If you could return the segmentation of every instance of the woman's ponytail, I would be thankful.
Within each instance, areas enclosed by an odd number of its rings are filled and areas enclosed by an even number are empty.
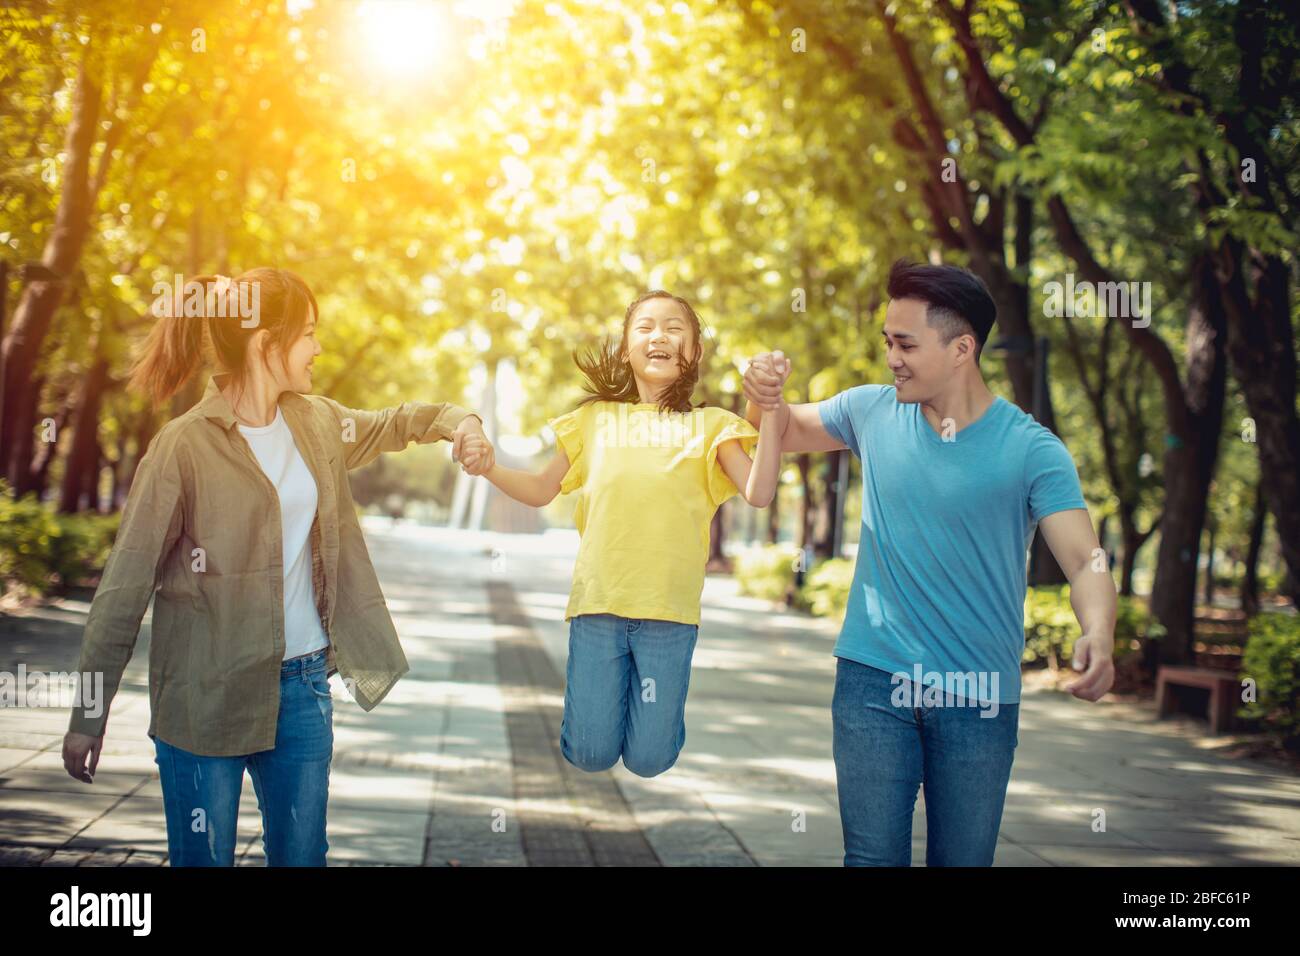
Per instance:
[[[215,275],[203,275],[187,280],[178,288],[170,287],[155,299],[152,311],[158,320],[148,335],[139,358],[131,370],[127,386],[149,396],[157,409],[187,383],[201,364],[210,285],[218,280]],[[186,315],[186,291],[197,284],[202,286],[204,306],[201,315]]]

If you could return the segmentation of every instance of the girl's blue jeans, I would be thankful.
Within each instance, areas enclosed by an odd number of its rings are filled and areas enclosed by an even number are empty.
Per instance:
[[[626,768],[643,777],[654,777],[673,766],[685,742],[685,706],[693,652],[698,634],[698,625],[651,619],[631,619],[611,614],[585,614],[571,617],[564,708],[561,731],[561,750],[566,760],[580,769],[595,772],[611,768],[621,757]]]
[[[962,705],[961,699],[945,693],[943,705],[911,706],[915,701],[911,690],[899,695],[906,705],[897,707],[891,698],[899,686],[886,671],[838,657],[832,709],[834,754],[847,866],[910,866],[913,812],[919,786],[924,786],[927,831],[926,866],[988,866],[992,863],[1018,735],[1019,704],[999,704],[996,709]]]
[[[201,756],[154,739],[162,786],[171,866],[233,866],[239,805],[245,766],[252,778],[263,820],[263,844],[268,866],[326,866],[326,815],[329,774],[333,747],[332,704],[327,675],[326,649],[282,662],[276,744],[273,749],[240,756]]]

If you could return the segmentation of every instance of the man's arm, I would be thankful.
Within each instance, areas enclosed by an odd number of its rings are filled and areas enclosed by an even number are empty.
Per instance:
[[[1105,552],[1100,547],[1088,513],[1085,509],[1072,508],[1050,514],[1041,519],[1039,526],[1048,545],[1069,582],[1071,604],[1083,634],[1075,644],[1074,667],[1084,671],[1080,679],[1066,688],[1075,696],[1095,702],[1110,689],[1114,680],[1113,653],[1117,598],[1115,585],[1107,566]]]
[[[783,365],[786,361],[781,351],[757,355],[744,374],[744,389],[747,400],[745,418],[757,428],[761,427],[762,414],[765,409],[777,413],[777,428],[782,436],[781,449],[782,453],[844,450],[847,446],[829,434],[822,423],[816,403],[789,405],[783,400],[782,387],[785,376],[775,370],[774,363]]]
[[[811,403],[791,405],[781,401],[777,428],[782,430],[781,453],[819,452],[847,449],[846,445],[829,434],[823,425],[816,403]],[[751,401],[746,406],[746,419],[759,428],[763,411]]]

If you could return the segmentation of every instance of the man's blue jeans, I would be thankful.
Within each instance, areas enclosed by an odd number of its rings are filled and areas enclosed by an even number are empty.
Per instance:
[[[886,671],[838,657],[832,709],[834,754],[847,866],[911,866],[912,821],[918,786],[924,785],[927,830],[926,857],[927,866],[988,866],[992,863],[1018,735],[1019,704],[998,704],[995,710],[945,694],[943,704],[915,706],[910,680],[906,682],[905,706],[896,706],[893,699],[899,686]]]
[[[676,761],[686,738],[684,712],[693,653],[699,626],[655,619],[630,619],[610,614],[587,614],[571,617],[564,708],[561,731],[561,752],[575,767],[592,772],[610,769],[621,757],[628,770],[649,778],[668,770]]]
[[[327,675],[326,650],[282,662],[275,749],[239,756],[201,756],[154,739],[163,792],[171,866],[233,866],[239,802],[246,765],[251,775],[263,820],[263,843],[268,866],[326,866],[326,812],[329,774],[333,748],[332,705]]]

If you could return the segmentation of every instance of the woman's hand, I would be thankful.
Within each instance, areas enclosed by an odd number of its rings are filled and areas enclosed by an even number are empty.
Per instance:
[[[468,415],[457,425],[452,434],[453,445],[452,456],[454,461],[461,463],[466,473],[472,475],[482,475],[492,468],[495,462],[494,450],[483,431],[481,422],[476,415]]]
[[[495,466],[495,456],[493,446],[480,429],[476,432],[471,432],[462,436],[459,442],[459,452],[457,460],[461,463],[465,473],[474,476],[485,474]]]
[[[65,735],[62,752],[65,768],[71,777],[86,783],[93,783],[93,776],[96,771],[105,736],[94,737],[69,730]],[[86,762],[89,755],[89,769],[87,770]]]

